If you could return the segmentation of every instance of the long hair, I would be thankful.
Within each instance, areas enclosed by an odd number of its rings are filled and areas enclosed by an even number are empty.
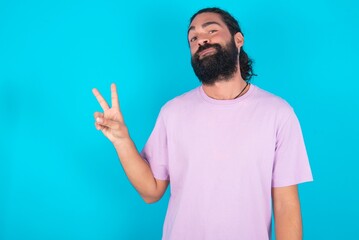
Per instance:
[[[214,13],[219,14],[224,22],[227,26],[232,36],[232,37],[238,32],[239,32],[244,36],[238,23],[236,19],[230,14],[226,11],[219,8],[214,7],[212,8],[206,8],[202,9],[197,12],[191,17],[190,22],[190,24],[193,20],[198,14],[210,12],[208,13]],[[253,67],[252,69],[253,60],[249,58],[247,54],[244,50],[242,45],[240,49],[239,59],[241,76],[245,81],[249,81],[250,80],[252,76],[257,76],[257,75],[253,73]]]

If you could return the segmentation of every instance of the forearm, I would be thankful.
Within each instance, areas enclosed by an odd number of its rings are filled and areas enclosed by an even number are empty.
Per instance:
[[[122,114],[120,110],[117,92],[115,84],[111,84],[111,93],[112,107],[111,109],[106,101],[96,88],[92,90],[99,103],[104,111],[103,113],[97,112],[94,113],[95,123],[96,130],[101,130],[104,135],[113,143],[125,172],[130,181],[146,202],[151,203],[156,201],[161,198],[168,184],[167,181],[157,183],[148,164],[142,159],[129,135],[128,130],[124,122]]]
[[[129,139],[118,144],[114,144],[114,145],[123,168],[127,176],[131,183],[143,198],[146,201],[153,202],[150,200],[158,198],[156,188],[157,184],[149,165],[142,158],[137,150],[135,145],[131,139]]]
[[[288,206],[283,206],[275,208],[274,211],[275,225],[276,239],[279,240],[302,240],[302,221],[301,217],[300,208],[296,205],[286,205]]]

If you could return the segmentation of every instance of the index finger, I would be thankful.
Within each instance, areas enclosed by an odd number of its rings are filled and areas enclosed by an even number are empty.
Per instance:
[[[104,111],[109,109],[109,107],[106,101],[102,96],[99,91],[95,88],[93,88],[92,91],[98,101],[100,105]]]

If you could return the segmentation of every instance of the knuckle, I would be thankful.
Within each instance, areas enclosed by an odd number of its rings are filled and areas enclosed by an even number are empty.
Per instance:
[[[95,118],[103,116],[102,115],[102,113],[98,112],[95,112],[94,115]]]

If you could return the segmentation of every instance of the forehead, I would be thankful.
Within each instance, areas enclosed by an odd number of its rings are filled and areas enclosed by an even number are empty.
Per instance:
[[[215,13],[201,13],[196,16],[190,24],[189,28],[187,29],[192,30],[194,30],[203,26],[206,26],[203,24],[210,23],[216,23],[220,25],[221,27],[226,28],[228,27],[226,25],[219,14]]]

